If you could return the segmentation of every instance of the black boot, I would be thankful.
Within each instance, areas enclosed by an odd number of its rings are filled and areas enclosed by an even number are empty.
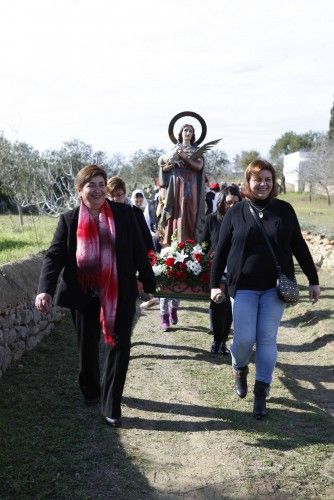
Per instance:
[[[254,399],[253,414],[256,419],[260,420],[267,415],[266,403],[266,399],[269,394],[270,384],[256,380],[254,387]]]
[[[244,398],[247,394],[247,376],[249,371],[247,366],[241,368],[237,368],[233,367],[232,369],[234,376],[235,386],[235,390],[237,394],[240,398]]]

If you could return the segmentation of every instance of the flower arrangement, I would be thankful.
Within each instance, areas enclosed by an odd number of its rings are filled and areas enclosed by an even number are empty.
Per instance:
[[[198,298],[207,298],[209,293],[209,285],[211,262],[211,257],[206,251],[207,243],[198,244],[193,240],[187,240],[183,242],[179,242],[172,240],[171,246],[163,249],[160,254],[150,250],[148,254],[157,283],[157,296],[181,297],[185,298],[188,294],[193,299],[195,295]]]

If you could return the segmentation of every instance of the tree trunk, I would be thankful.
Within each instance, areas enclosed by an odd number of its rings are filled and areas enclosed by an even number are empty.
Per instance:
[[[328,189],[326,185],[325,190],[326,192],[328,205],[330,206],[331,204],[330,194]]]
[[[21,228],[23,225],[23,212],[22,207],[16,200],[16,203],[18,211],[19,219]]]
[[[324,184],[321,182],[318,183],[323,187],[323,188],[325,191],[327,199],[327,202],[330,207],[331,204],[330,195],[329,191],[328,186]]]

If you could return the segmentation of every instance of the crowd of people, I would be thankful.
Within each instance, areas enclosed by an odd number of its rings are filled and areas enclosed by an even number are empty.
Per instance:
[[[290,204],[277,198],[277,182],[275,169],[267,160],[257,159],[250,163],[244,174],[242,193],[237,184],[211,183],[205,174],[205,161],[203,155],[198,155],[194,127],[186,123],[180,130],[177,141],[171,152],[159,158],[159,187],[149,201],[142,189],[135,189],[128,198],[124,181],[116,176],[108,179],[104,168],[90,164],[79,171],[76,178],[78,206],[60,217],[52,242],[44,258],[35,304],[39,311],[47,313],[54,303],[70,309],[78,337],[79,351],[79,385],[86,405],[100,404],[101,413],[110,426],[121,426],[121,402],[130,357],[131,333],[138,294],[138,281],[146,295],[146,308],[160,302],[160,328],[164,331],[177,324],[180,299],[155,298],[156,282],[148,256],[149,250],[158,252],[171,245],[172,237],[178,241],[194,240],[199,243],[205,242],[212,259],[211,282],[211,298],[208,310],[213,340],[210,350],[213,355],[230,356],[236,394],[241,398],[246,397],[248,368],[255,345],[255,371],[253,412],[254,418],[261,419],[267,415],[266,403],[276,361],[278,329],[285,307],[276,290],[277,266],[270,253],[259,225],[269,238],[281,270],[292,279],[294,275],[293,256],[297,260],[309,283],[309,299],[313,303],[319,299],[320,290],[317,272],[294,211]],[[99,352],[100,336],[104,341],[102,373],[100,373]],[[233,336],[231,346],[226,346],[233,321]],[[224,299],[217,303],[217,294]]]

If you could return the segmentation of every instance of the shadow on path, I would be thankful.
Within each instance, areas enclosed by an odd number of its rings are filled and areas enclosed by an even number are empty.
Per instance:
[[[283,450],[293,449],[312,444],[328,444],[334,442],[334,424],[328,427],[328,418],[324,413],[308,403],[296,402],[292,404],[290,400],[283,398],[270,400],[271,404],[282,406],[282,408],[270,407],[270,420],[264,420],[260,421],[250,420],[252,414],[236,410],[188,404],[163,402],[129,397],[124,397],[124,404],[130,408],[149,413],[157,414],[151,417],[126,418],[124,422],[125,427],[145,430],[149,431],[190,432],[232,431],[241,430],[247,433],[258,435],[259,429],[263,429],[263,437],[258,438],[255,446],[264,446],[270,449]],[[326,435],[321,437],[313,433],[315,422],[320,426],[326,425],[328,431]],[[201,419],[200,421],[176,418],[178,416]],[[280,430],[285,423],[286,434],[282,436]],[[160,418],[158,414],[169,414],[169,418]],[[288,412],[285,408],[286,404],[290,407]]]

